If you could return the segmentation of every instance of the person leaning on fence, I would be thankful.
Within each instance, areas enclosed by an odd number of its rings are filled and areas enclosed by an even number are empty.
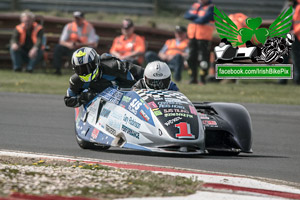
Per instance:
[[[11,40],[10,53],[13,65],[14,71],[22,71],[22,67],[23,63],[27,63],[26,71],[30,73],[33,72],[35,65],[42,59],[43,55],[43,36],[44,32],[43,31],[43,27],[36,22],[35,21],[35,15],[30,12],[23,12],[20,17],[21,23],[15,27]]]
[[[189,10],[185,13],[184,18],[191,21],[188,26],[187,35],[190,40],[189,45],[189,53],[188,64],[191,70],[191,77],[190,84],[198,84],[198,70],[199,62],[198,57],[201,56],[200,61],[200,83],[203,84],[205,83],[205,79],[208,73],[208,69],[210,65],[210,44],[213,37],[214,26],[213,19],[214,6],[210,0],[199,0],[193,4]]]
[[[174,71],[174,77],[175,81],[180,81],[181,79],[181,74],[184,67],[184,62],[185,60],[188,56],[188,44],[189,40],[187,39],[186,32],[186,28],[182,26],[176,26],[175,29],[175,38],[167,40],[164,45],[160,51],[158,55],[155,52],[151,51],[146,52],[145,57],[146,63],[152,62],[153,61],[158,60],[166,62],[172,71]]]
[[[130,19],[124,19],[122,23],[122,29],[121,27],[122,34],[114,39],[110,52],[112,55],[117,57],[122,60],[126,60],[130,61],[135,64],[142,65],[144,57],[145,49],[146,49],[145,45],[145,41],[144,38],[134,33],[134,24],[132,20]]]
[[[85,46],[95,48],[98,46],[99,37],[96,35],[95,30],[92,24],[89,23],[84,17],[84,13],[83,13],[79,11],[75,11],[73,14],[74,20],[71,22],[65,25],[60,38],[59,44],[55,47],[53,59],[53,66],[55,70],[56,68],[55,74],[61,75],[61,71],[62,61],[63,56],[71,57],[74,51],[79,48]]]

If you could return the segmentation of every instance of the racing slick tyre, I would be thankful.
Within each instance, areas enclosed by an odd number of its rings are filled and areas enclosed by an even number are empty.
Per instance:
[[[96,145],[90,142],[85,141],[81,139],[76,135],[76,140],[79,146],[83,149],[90,149],[103,150],[107,150],[111,147],[110,146],[104,145]]]
[[[232,152],[222,151],[218,151],[208,150],[209,155],[218,156],[237,156],[241,153],[239,152]]]

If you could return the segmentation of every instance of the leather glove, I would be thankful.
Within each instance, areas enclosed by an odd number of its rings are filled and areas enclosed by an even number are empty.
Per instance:
[[[85,104],[92,100],[93,99],[97,96],[97,94],[90,91],[86,91],[88,92],[82,92],[80,96],[79,97],[79,101],[81,104]]]

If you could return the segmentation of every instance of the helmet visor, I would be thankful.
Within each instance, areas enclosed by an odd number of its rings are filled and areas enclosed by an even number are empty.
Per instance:
[[[85,64],[81,65],[77,65],[73,67],[74,70],[76,74],[80,75],[81,76],[85,76],[93,72],[96,68],[97,67],[96,62],[92,62]]]
[[[146,77],[145,76],[145,81],[148,87],[152,89],[159,90],[168,89],[169,85],[170,85],[171,77],[170,77],[163,79],[150,79]]]

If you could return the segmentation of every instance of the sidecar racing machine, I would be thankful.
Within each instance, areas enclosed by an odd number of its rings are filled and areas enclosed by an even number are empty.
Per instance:
[[[75,109],[75,130],[77,142],[81,148],[99,149],[105,150],[112,146],[131,149],[157,152],[168,153],[191,154],[199,154],[219,152],[232,155],[236,155],[242,152],[252,152],[251,146],[252,140],[251,134],[252,130],[250,116],[247,110],[242,106],[238,104],[228,103],[193,103],[184,95],[178,91],[154,90],[122,91],[112,88],[107,88],[88,104]]]

